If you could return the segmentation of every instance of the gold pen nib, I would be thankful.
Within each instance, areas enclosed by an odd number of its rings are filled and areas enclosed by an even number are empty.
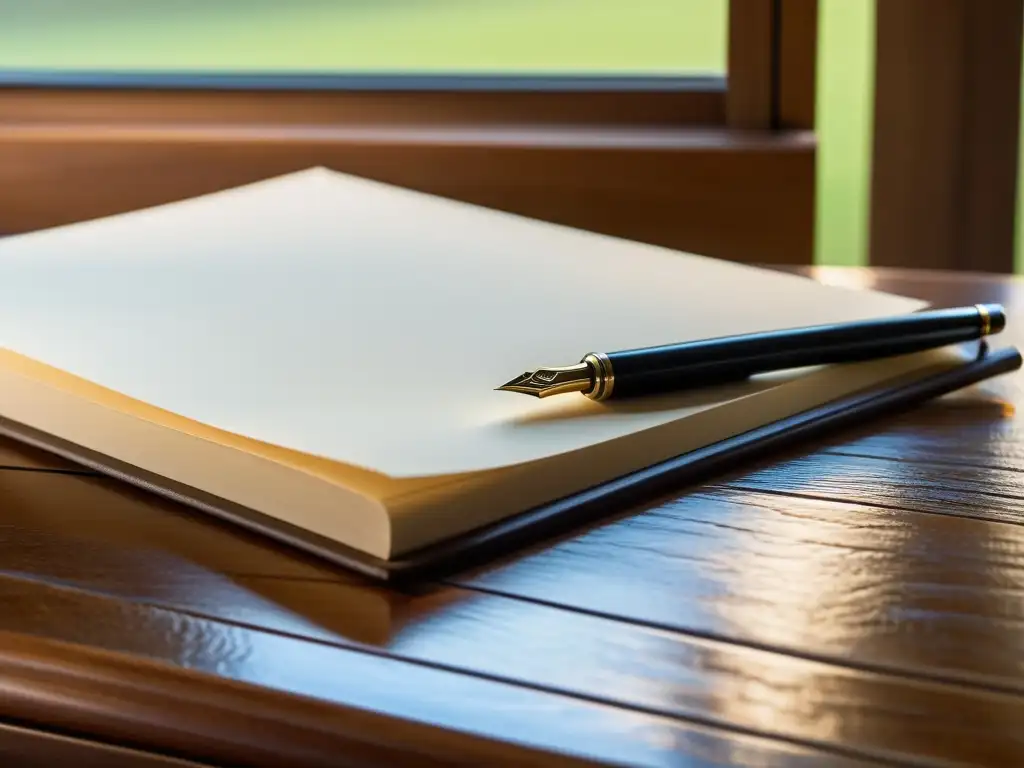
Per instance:
[[[573,366],[559,367],[544,367],[532,372],[528,371],[496,389],[521,393],[541,398],[557,394],[573,392],[586,392],[592,389],[594,381],[591,367],[585,362]]]

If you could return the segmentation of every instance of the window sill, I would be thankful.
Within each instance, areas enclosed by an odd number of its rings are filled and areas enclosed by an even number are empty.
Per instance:
[[[10,233],[46,228],[178,200],[314,166],[321,166],[456,199],[571,226],[722,258],[773,263],[809,263],[812,257],[815,167],[815,141],[811,133],[758,134],[722,130],[479,126],[444,127],[378,126],[81,125],[25,123],[0,127],[0,231]]]

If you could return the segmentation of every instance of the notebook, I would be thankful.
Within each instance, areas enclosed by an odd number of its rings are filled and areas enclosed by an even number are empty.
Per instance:
[[[494,389],[525,369],[578,362],[585,353],[906,313],[925,306],[917,299],[824,285],[802,277],[609,237],[474,206],[323,169],[315,168],[184,201],[0,240],[0,425],[4,433],[373,576],[387,578],[544,529],[557,519],[573,520],[655,477],[679,479],[680,467],[723,466],[784,438],[956,388],[1019,365],[1017,353],[974,360],[961,349],[943,349],[880,361],[781,372],[737,384],[618,403],[598,403],[579,395],[538,399]]]

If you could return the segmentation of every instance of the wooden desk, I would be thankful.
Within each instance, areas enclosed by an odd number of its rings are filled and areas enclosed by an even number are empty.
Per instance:
[[[11,443],[0,447],[0,763],[30,748],[42,764],[149,765],[221,764],[258,766],[610,764],[672,765],[1024,764],[1024,422],[1013,412],[1023,378],[1016,375],[703,485],[497,564],[406,595],[374,587],[278,546]],[[820,279],[871,285],[948,304],[1000,300],[1008,306],[1015,342],[1024,344],[1024,283],[1008,279],[860,270],[818,270]]]

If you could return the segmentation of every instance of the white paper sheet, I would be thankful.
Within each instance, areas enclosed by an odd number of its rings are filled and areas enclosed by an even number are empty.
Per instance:
[[[218,428],[399,477],[465,472],[529,461],[666,422],[709,402],[706,393],[619,408],[574,395],[539,400],[493,388],[536,365],[575,364],[584,353],[907,312],[922,304],[885,294],[818,285],[810,280],[590,234],[478,208],[320,169],[311,170],[155,209],[0,241],[0,345],[132,397]]]

